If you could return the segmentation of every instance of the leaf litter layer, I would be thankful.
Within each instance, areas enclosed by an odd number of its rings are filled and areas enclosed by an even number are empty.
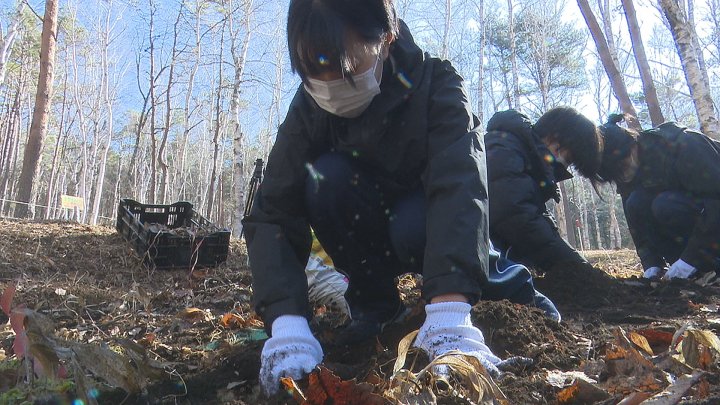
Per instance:
[[[85,384],[94,387],[92,398],[99,403],[278,404],[298,402],[286,393],[274,398],[263,398],[256,384],[263,338],[262,323],[250,312],[251,279],[242,242],[232,241],[228,262],[213,270],[148,270],[113,228],[63,223],[34,223],[0,220],[0,292],[17,285],[11,306],[24,305],[31,321],[37,313],[51,325],[42,345],[35,344],[34,362],[39,362],[42,347],[61,354],[56,361],[67,367],[67,375],[55,379],[73,384],[41,384],[42,378],[27,389],[28,370],[12,351],[16,333],[6,324],[0,332],[0,392],[13,390],[32,399],[56,397],[72,401]],[[472,320],[481,328],[491,349],[501,357],[522,356],[534,359],[533,365],[523,364],[495,381],[511,404],[582,403],[636,403],[666,391],[678,398],[656,403],[712,404],[720,401],[717,373],[717,353],[711,336],[717,335],[720,323],[718,286],[711,280],[702,286],[692,282],[657,283],[639,279],[637,258],[629,251],[589,252],[588,257],[597,267],[618,278],[600,275],[585,268],[562,267],[537,278],[537,287],[555,301],[563,315],[563,323],[555,324],[536,309],[501,301],[480,303],[473,309]],[[394,368],[399,341],[422,323],[422,302],[418,301],[417,276],[400,281],[401,293],[416,310],[407,323],[387,328],[378,340],[353,347],[339,347],[329,344],[335,332],[332,312],[318,307],[313,325],[324,343],[326,372],[298,383],[298,389],[317,392],[311,381],[342,381],[336,386],[379,395],[400,400],[397,387],[420,375],[428,360],[411,349],[399,373]],[[413,403],[424,403],[431,394],[437,403],[477,403],[459,391],[444,397],[420,389]],[[128,364],[132,367],[101,369],[109,357]],[[0,323],[8,324],[8,316],[0,310]],[[464,383],[483,385],[482,380],[470,379]],[[336,396],[334,404],[344,403]],[[463,363],[471,371],[473,364]]]

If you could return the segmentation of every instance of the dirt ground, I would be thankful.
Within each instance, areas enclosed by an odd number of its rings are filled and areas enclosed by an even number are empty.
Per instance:
[[[0,220],[0,293],[16,285],[13,301],[0,303],[26,312],[25,325],[34,362],[64,370],[53,383],[39,378],[28,384],[30,372],[27,363],[18,362],[13,346],[15,336],[7,315],[0,310],[0,403],[74,403],[84,388],[98,404],[175,403],[184,404],[294,404],[298,402],[285,393],[273,398],[262,397],[257,382],[259,355],[265,337],[261,323],[250,310],[251,282],[244,246],[240,241],[232,241],[228,261],[215,270],[149,270],[113,228],[63,223],[34,223]],[[536,278],[536,287],[555,302],[564,317],[559,325],[544,316],[540,310],[503,301],[479,303],[473,310],[473,322],[483,330],[488,346],[501,357],[521,356],[534,359],[495,380],[510,404],[618,404],[635,404],[666,389],[677,391],[689,374],[694,379],[667,404],[720,404],[718,362],[720,315],[718,280],[661,282],[644,280],[634,251],[589,251],[583,253],[596,268],[563,266]],[[367,382],[377,395],[390,376],[400,339],[422,323],[422,312],[414,277],[399,283],[406,300],[417,309],[406,323],[388,328],[378,340],[353,347],[325,347],[325,364],[337,377]],[[332,337],[331,315],[319,308],[316,323],[323,342]],[[446,399],[437,403],[476,403],[469,399]],[[366,403],[333,400],[325,403]],[[667,351],[670,345],[679,353]]]

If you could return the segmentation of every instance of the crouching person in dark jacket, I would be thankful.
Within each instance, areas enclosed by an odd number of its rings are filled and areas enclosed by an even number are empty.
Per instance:
[[[669,122],[639,133],[616,125],[623,119],[623,115],[612,115],[607,123],[600,127],[603,135],[605,148],[598,177],[600,181],[616,183],[623,202],[624,211],[637,252],[643,265],[645,278],[662,276],[666,279],[685,278],[708,272],[717,272],[720,268],[720,143],[711,139],[703,134]]]
[[[509,259],[546,272],[558,265],[587,265],[585,258],[567,243],[561,236],[554,220],[545,205],[551,199],[560,202],[558,182],[571,178],[567,168],[571,164],[584,176],[594,176],[600,165],[601,139],[594,123],[569,106],[550,109],[533,124],[524,114],[511,110],[496,113],[488,123],[485,141],[487,152],[488,181],[490,214],[490,236],[495,246]]]
[[[243,221],[253,279],[253,304],[272,336],[262,348],[260,380],[267,394],[278,391],[280,376],[300,378],[323,360],[323,350],[307,324],[311,313],[304,270],[311,246],[310,226],[336,265],[350,276],[346,296],[352,316],[347,337],[367,337],[377,333],[403,309],[393,279],[408,270],[422,273],[426,318],[414,343],[432,358],[456,350],[476,357],[493,375],[502,361],[485,344],[481,330],[471,324],[470,307],[480,298],[487,281],[489,248],[485,154],[462,80],[449,62],[425,55],[415,43],[403,22],[397,21],[392,0],[345,1],[333,0],[291,0],[288,15],[288,43],[292,67],[302,80],[279,131],[250,215]]]

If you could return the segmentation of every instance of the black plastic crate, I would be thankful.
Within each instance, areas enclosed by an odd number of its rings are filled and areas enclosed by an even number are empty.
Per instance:
[[[230,231],[220,228],[195,211],[192,204],[188,202],[179,202],[168,205],[157,205],[143,204],[131,199],[122,199],[119,204],[116,229],[132,246],[147,265],[159,269],[213,267],[226,261],[229,249]]]

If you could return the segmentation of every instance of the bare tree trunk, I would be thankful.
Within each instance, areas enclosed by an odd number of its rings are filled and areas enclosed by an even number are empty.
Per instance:
[[[695,28],[695,13],[694,0],[687,0],[687,12],[689,27],[692,33],[693,45],[695,49],[697,55],[698,61],[698,65],[703,76],[704,82],[708,84],[708,87],[710,82],[708,74],[707,67],[704,56],[702,47],[700,44],[696,29]]]
[[[509,31],[510,47],[510,56],[512,73],[512,88],[511,107],[521,111],[520,100],[520,95],[519,76],[517,62],[517,56],[514,14],[513,0],[507,0],[508,4]]]
[[[47,208],[45,214],[45,218],[46,220],[51,218],[51,212],[54,206],[55,196],[54,183],[58,170],[58,160],[60,152],[60,144],[63,137],[66,104],[67,98],[68,75],[67,62],[66,63],[66,73],[63,80],[63,92],[59,126],[52,161],[50,179],[49,178],[46,199]]]
[[[156,123],[156,105],[155,84],[156,80],[155,75],[155,51],[154,20],[155,14],[157,10],[154,0],[150,0],[149,4],[150,10],[149,35],[149,67],[150,85],[149,89],[150,109],[150,126],[151,156],[149,195],[150,203],[154,204],[157,200],[157,156]]]
[[[557,221],[561,236],[566,239],[571,246],[576,247],[577,245],[577,241],[572,212],[570,205],[570,199],[565,182],[560,182],[559,185],[561,196],[560,203],[556,204],[556,215],[559,217]]]
[[[596,248],[602,251],[603,247],[598,218],[598,210],[596,201],[595,196],[593,191],[589,192],[591,207],[591,214],[593,222],[593,227],[595,231]]]
[[[47,0],[46,3],[41,42],[40,65],[40,70],[34,108],[32,123],[27,142],[23,159],[23,166],[19,180],[17,197],[20,202],[30,202],[33,191],[33,185],[39,170],[42,154],[42,150],[47,127],[49,106],[52,93],[53,77],[55,57],[55,47],[57,39],[57,22],[58,0]],[[28,217],[28,205],[19,204],[16,208],[15,215],[21,218]]]
[[[601,61],[610,81],[613,92],[621,107],[622,111],[626,114],[628,126],[638,131],[642,129],[637,117],[637,113],[630,100],[622,74],[616,64],[613,60],[608,47],[608,43],[593,13],[587,0],[577,0],[578,4],[595,43]]]
[[[3,141],[3,149],[2,153],[3,159],[0,168],[1,177],[0,194],[3,200],[7,200],[12,199],[12,194],[9,189],[9,184],[12,177],[12,172],[16,162],[15,161],[17,146],[19,139],[18,131],[20,116],[20,101],[21,93],[25,86],[21,77],[21,84],[16,91],[13,103],[9,113],[8,123]],[[0,204],[0,208],[4,207],[4,202]],[[0,213],[4,212],[2,209]]]
[[[142,139],[142,134],[148,119],[148,104],[150,99],[149,94],[145,94],[142,90],[140,83],[140,76],[141,72],[140,63],[140,56],[138,56],[136,62],[137,82],[139,90],[143,98],[143,106],[137,119],[137,125],[135,129],[135,138],[132,156],[128,168],[128,176],[130,177],[132,189],[138,196],[138,198],[145,197],[145,193],[139,193],[139,168],[140,164],[139,160],[140,150]]]
[[[229,15],[229,20],[231,36],[231,53],[235,71],[230,104],[231,112],[231,128],[233,139],[233,194],[237,199],[232,218],[232,230],[234,235],[238,237],[242,236],[242,219],[245,208],[245,185],[243,150],[243,135],[239,120],[240,116],[240,95],[246,61],[251,35],[250,21],[252,10],[253,2],[248,0],[244,9],[243,21],[240,29],[245,29],[242,42],[238,43],[239,39],[237,38],[239,30],[235,29],[233,15]]]
[[[449,39],[452,20],[452,0],[445,0],[444,4],[445,6],[444,19],[443,36],[442,40],[441,57],[443,59],[449,59]]]
[[[186,198],[186,190],[187,174],[186,165],[189,135],[194,126],[190,122],[192,115],[191,107],[192,95],[195,83],[195,78],[199,69],[201,58],[202,43],[201,38],[201,20],[202,12],[200,0],[196,2],[195,28],[194,35],[195,33],[194,61],[190,73],[188,81],[188,86],[185,97],[183,112],[183,132],[179,146],[180,152],[177,177],[179,178],[176,187],[177,193],[175,198],[185,200]]]
[[[213,151],[212,168],[210,176],[210,183],[205,201],[207,201],[206,217],[211,218],[213,213],[213,206],[216,189],[216,182],[218,170],[218,160],[220,149],[219,143],[220,139],[222,124],[221,104],[223,84],[223,53],[224,47],[221,45],[220,48],[219,63],[218,84],[215,102],[215,122],[213,136]],[[224,43],[225,29],[225,22],[223,24],[220,44]]]
[[[665,121],[660,106],[649,63],[647,59],[640,29],[638,22],[633,0],[622,0],[623,7],[625,11],[627,23],[635,58],[638,67],[641,80],[643,84],[643,91],[648,108],[651,121],[653,126],[657,126],[661,124]]]
[[[273,97],[271,105],[271,111],[268,115],[268,133],[264,138],[262,144],[262,149],[261,158],[266,159],[270,152],[274,138],[277,132],[278,124],[281,119],[281,110],[283,79],[283,69],[285,53],[284,45],[281,41],[277,41],[275,49],[275,82],[273,85]],[[277,31],[279,39],[282,37],[279,32],[283,31],[279,25]],[[253,157],[250,157],[245,154],[246,158],[244,161],[252,161]],[[241,198],[243,205],[243,213],[245,198],[244,194]]]
[[[97,225],[101,208],[100,204],[103,195],[108,153],[111,145],[113,134],[113,96],[111,96],[109,73],[108,50],[110,43],[112,31],[110,24],[110,11],[112,8],[112,0],[107,0],[107,13],[105,17],[105,27],[102,35],[101,66],[101,72],[102,76],[100,93],[106,109],[106,123],[103,127],[103,131],[106,132],[106,142],[101,153],[100,161],[96,180],[95,191],[92,206],[90,224]]]
[[[573,178],[573,185],[577,184],[577,189],[579,189],[578,197],[580,216],[581,244],[581,249],[586,250],[590,250],[592,246],[590,240],[589,214],[587,198],[586,199],[587,191],[585,187],[584,179],[578,178],[577,183]]]
[[[80,156],[78,160],[79,170],[76,175],[77,183],[77,188],[72,192],[84,199],[87,198],[87,172],[89,164],[88,151],[89,138],[88,133],[88,117],[86,117],[86,113],[84,105],[87,101],[86,96],[82,91],[82,87],[79,82],[80,76],[77,50],[79,41],[77,36],[78,30],[70,30],[72,45],[73,97],[75,105],[75,115],[78,119],[79,133],[81,137],[79,148],[80,150]],[[88,201],[85,200],[85,207],[82,208],[85,213]]]
[[[684,14],[675,0],[659,0],[663,12],[668,21],[683,68],[692,99],[694,104],[702,132],[714,139],[720,140],[720,125],[714,113],[714,106],[708,83],[704,80],[702,72],[699,66],[695,44],[697,39]]]
[[[22,1],[18,3],[16,11],[6,33],[4,33],[0,25],[0,88],[3,85],[7,68],[7,63],[11,55],[12,46],[19,32],[18,28],[22,18],[22,13],[26,3]]]
[[[484,0],[479,0],[477,4],[478,12],[478,19],[480,26],[480,40],[478,44],[478,80],[477,103],[477,114],[480,122],[484,124],[484,81],[485,77],[484,58],[486,43],[486,21],[484,13]]]

